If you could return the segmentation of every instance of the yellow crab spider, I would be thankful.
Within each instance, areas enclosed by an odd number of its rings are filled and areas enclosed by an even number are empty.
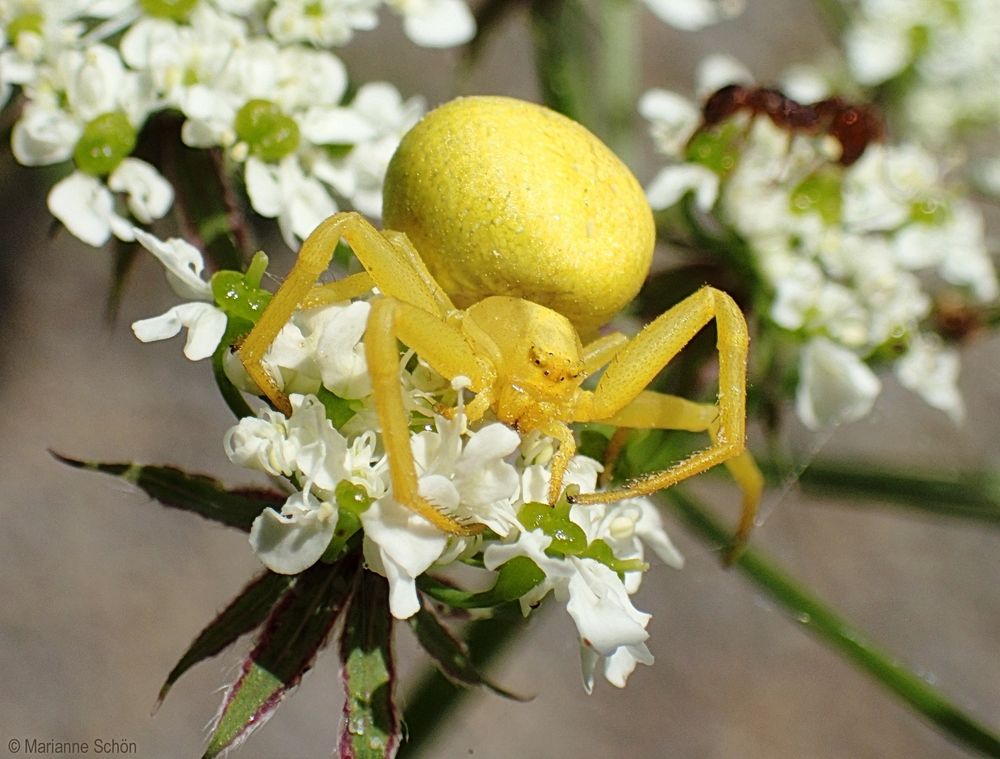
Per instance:
[[[651,212],[638,182],[610,150],[579,124],[540,106],[504,97],[459,98],[433,111],[405,135],[389,166],[384,193],[385,231],[380,232],[356,213],[338,213],[323,221],[305,241],[289,275],[239,349],[240,360],[274,407],[289,413],[289,402],[262,364],[263,355],[297,307],[355,298],[377,287],[366,330],[365,350],[395,498],[440,528],[454,534],[475,534],[484,528],[447,516],[419,494],[407,415],[400,389],[398,340],[413,349],[444,378],[466,377],[475,396],[465,409],[471,423],[489,412],[522,434],[537,430],[560,443],[551,463],[550,505],[558,500],[567,466],[577,447],[569,424],[594,421],[621,427],[708,431],[711,445],[662,471],[648,474],[613,490],[573,496],[576,503],[610,502],[656,491],[724,462],[744,493],[740,541],[748,535],[763,484],[759,472],[744,448],[747,328],[740,310],[728,295],[707,285],[664,313],[630,340],[618,332],[597,337],[597,330],[635,296],[649,269],[655,234]],[[646,390],[655,375],[713,318],[718,333],[719,389],[717,404],[705,404]],[[315,285],[341,239],[349,244],[366,271],[322,286]],[[583,380],[606,367],[594,390],[582,389]]]

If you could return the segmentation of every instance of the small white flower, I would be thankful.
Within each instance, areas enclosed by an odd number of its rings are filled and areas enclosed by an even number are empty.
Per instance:
[[[384,575],[389,583],[389,601],[391,614],[398,619],[408,618],[419,610],[420,604],[416,591],[415,578],[424,573],[442,554],[448,543],[448,536],[410,509],[400,504],[389,495],[374,502],[360,517],[365,532],[364,553],[366,561],[372,570]]]
[[[378,0],[290,0],[277,0],[267,18],[268,30],[277,42],[306,42],[321,47],[344,45],[352,39],[354,30],[369,30],[376,27],[378,21],[375,10]]]
[[[366,328],[370,305],[365,301],[356,301],[349,304],[333,305],[302,314],[301,321],[308,334],[307,342],[317,364],[323,385],[339,397],[346,399],[359,399],[370,395],[372,388],[362,340]]]
[[[11,138],[12,152],[19,163],[26,166],[48,165],[69,159],[73,152],[74,147],[82,132],[82,124],[63,110],[32,102],[28,102],[21,117],[14,125]]]
[[[165,267],[167,281],[176,294],[183,298],[194,300],[212,300],[213,296],[210,284],[202,278],[205,266],[202,254],[197,248],[181,238],[171,238],[164,241],[142,230],[134,229],[135,239]]]
[[[185,328],[189,331],[184,352],[190,360],[199,360],[211,356],[219,345],[227,326],[227,316],[214,303],[210,284],[201,278],[204,262],[201,253],[187,242],[177,238],[164,241],[133,226],[128,231],[164,265],[168,282],[177,294],[193,301],[176,306],[159,316],[137,321],[132,324],[133,332],[140,341],[149,342],[172,338]]]
[[[699,97],[705,98],[725,86],[733,84],[748,86],[754,85],[754,79],[748,68],[736,58],[723,54],[714,54],[708,56],[699,63],[696,72],[696,91]]]
[[[745,6],[744,0],[645,0],[646,4],[653,13],[666,23],[679,29],[690,31],[697,30],[740,14]]]
[[[881,389],[881,383],[872,370],[859,359],[855,353],[823,337],[815,337],[801,349],[799,382],[796,395],[796,411],[803,423],[812,429],[821,429],[858,420],[869,413]]]
[[[133,333],[141,342],[151,342],[169,339],[177,335],[185,327],[189,332],[185,343],[184,354],[188,359],[195,361],[210,357],[218,346],[225,331],[227,320],[225,314],[213,305],[202,302],[189,302],[173,307],[160,316],[139,320],[132,324]]]
[[[648,639],[647,626],[651,615],[636,610],[622,581],[614,571],[596,560],[568,557],[568,561],[575,570],[569,578],[567,592],[569,597],[566,605],[567,611],[575,622],[582,641],[603,656],[610,656],[620,647],[640,644]]]
[[[114,212],[114,198],[102,181],[82,172],[76,171],[54,185],[47,197],[47,204],[50,211],[72,234],[84,242],[95,247],[100,247],[107,242],[115,228],[124,233],[130,226]]]
[[[683,164],[663,169],[652,181],[646,189],[646,196],[653,209],[664,209],[673,206],[688,192],[693,192],[695,203],[698,209],[704,212],[710,211],[717,199],[719,191],[719,178],[717,174],[705,167],[695,164]]]
[[[268,508],[254,520],[249,537],[250,545],[263,564],[272,571],[281,574],[297,574],[309,568],[323,555],[334,534],[338,518],[338,509],[334,500],[318,500],[307,485],[303,491],[298,491],[289,497],[279,513],[272,508]]]
[[[321,183],[303,171],[297,156],[293,154],[286,157],[275,166],[251,156],[246,162],[245,173],[247,192],[254,210],[267,218],[277,218],[283,239],[290,248],[297,248],[301,240],[307,237],[320,222],[337,211],[337,205]]]
[[[125,193],[127,207],[134,218],[145,224],[164,217],[173,203],[174,193],[171,185],[154,167],[142,160],[129,157],[122,160],[108,178],[108,186],[112,191]]]
[[[654,659],[645,643],[619,647],[614,653],[607,657],[603,657],[591,647],[581,643],[580,649],[584,688],[589,695],[593,690],[595,670],[600,661],[604,661],[603,673],[608,682],[617,687],[622,688],[626,686],[628,678],[634,670],[637,664],[653,665]]]
[[[298,450],[298,440],[294,440],[290,437],[287,422],[283,414],[268,410],[263,410],[260,417],[245,417],[228,430],[224,438],[224,450],[231,461],[241,466],[275,475],[291,476],[296,471]]]
[[[476,30],[475,21],[464,0],[386,0],[388,4],[404,16],[404,30],[408,38],[418,45],[435,48],[451,47],[465,43],[472,39]]]
[[[570,514],[571,520],[583,528],[589,540],[601,539],[608,544],[616,558],[624,560],[643,560],[645,555],[644,545],[649,547],[668,566],[678,569],[684,566],[684,559],[672,542],[664,529],[659,510],[646,498],[633,498],[609,504],[573,505]],[[643,574],[642,570],[625,572],[624,581],[626,589],[631,595],[638,590]]]
[[[911,343],[907,352],[898,361],[895,366],[895,373],[901,384],[920,395],[928,404],[945,412],[957,424],[965,418],[965,406],[957,385],[960,366],[958,353],[954,350],[947,348],[933,336],[916,336]]]
[[[557,558],[544,553],[552,540],[540,530],[520,532],[514,542],[489,544],[483,554],[484,566],[488,569],[497,569],[512,558],[523,556],[532,560],[544,574],[543,580],[518,600],[525,615],[551,591],[558,602],[563,602],[576,625],[580,639],[585,688],[592,689],[593,670],[598,656],[613,657],[615,661],[610,670],[612,683],[623,685],[635,662],[652,663],[652,658],[645,646],[650,615],[638,611],[632,604],[625,585],[614,571],[596,560],[573,557]]]
[[[903,26],[888,24],[859,24],[850,28],[845,37],[846,54],[853,74],[860,83],[868,85],[879,84],[891,78],[903,70],[912,56],[910,38],[910,29]]]
[[[689,100],[675,93],[661,89],[651,89],[642,96],[638,105],[638,111],[645,118],[651,122],[650,127],[651,134],[658,150],[665,155],[677,158],[682,157],[685,146],[701,122],[701,114],[696,105]]]

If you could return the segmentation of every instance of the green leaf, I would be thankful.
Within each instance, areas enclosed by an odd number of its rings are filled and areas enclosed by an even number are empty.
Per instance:
[[[357,576],[357,586],[345,618],[340,644],[343,682],[346,698],[338,748],[340,759],[372,759],[396,756],[402,733],[400,716],[394,701],[395,673],[392,658],[392,618],[389,611],[387,580],[373,573],[364,571]]]
[[[246,738],[270,716],[290,690],[295,687],[312,664],[319,650],[324,646],[354,587],[358,568],[357,556],[352,554],[337,565],[318,564],[298,575],[295,584],[281,599],[270,615],[260,634],[254,649],[243,663],[241,675],[227,692],[222,711],[212,733],[203,759],[211,759]]]
[[[430,656],[442,674],[450,681],[456,684],[468,687],[484,687],[503,697],[521,702],[530,700],[499,687],[489,681],[480,673],[471,660],[467,646],[447,629],[430,610],[423,607],[413,616],[408,621],[422,647]]]
[[[746,549],[734,560],[734,565],[744,572],[754,584],[788,612],[795,619],[957,741],[986,755],[1000,757],[1000,739],[989,729],[962,711],[926,682],[876,646],[832,609],[813,596],[780,568],[754,549]],[[678,488],[673,488],[665,493],[687,526],[703,540],[723,548],[732,545],[734,537],[718,524],[700,504]]]
[[[944,516],[967,518],[1000,524],[1000,477],[990,472],[961,472],[952,474],[874,467],[859,463],[814,461],[798,475],[798,483],[804,491],[827,496],[849,496],[853,504],[860,505],[858,499],[877,500]],[[781,480],[781,469],[774,464],[766,462],[761,466],[771,481]]]
[[[294,582],[295,577],[266,571],[249,583],[232,602],[201,632],[169,674],[158,696],[157,707],[163,701],[171,687],[185,672],[196,664],[218,654],[243,635],[252,631],[261,625],[279,599]]]
[[[254,520],[267,507],[281,506],[287,500],[285,495],[277,491],[251,488],[228,489],[215,479],[202,475],[188,473],[174,467],[148,466],[131,463],[111,463],[77,460],[52,452],[55,458],[73,467],[113,475],[134,484],[165,506],[191,512],[210,520],[248,532]]]

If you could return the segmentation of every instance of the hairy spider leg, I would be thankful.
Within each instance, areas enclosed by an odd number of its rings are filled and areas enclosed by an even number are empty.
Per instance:
[[[602,485],[613,476],[614,464],[632,429],[668,429],[708,433],[714,445],[718,443],[719,409],[713,404],[696,402],[683,398],[651,391],[644,391],[607,422],[618,427],[609,442],[604,461],[605,469],[601,476]],[[733,558],[745,545],[753,528],[764,485],[764,479],[751,454],[745,450],[737,455],[722,462],[742,492],[742,509],[729,558]]]
[[[572,500],[582,504],[609,502],[651,493],[670,486],[721,463],[731,462],[729,469],[745,494],[740,533],[745,536],[751,527],[762,487],[762,479],[752,459],[745,452],[745,407],[746,367],[749,344],[747,328],[742,313],[730,296],[708,285],[664,313],[618,350],[593,393],[585,392],[577,408],[574,421],[597,421],[623,427],[666,428],[709,432],[713,444],[664,470],[639,477],[614,490],[576,495]],[[717,327],[717,347],[719,358],[719,404],[700,404],[680,398],[644,390],[656,375],[714,317]]]
[[[368,322],[365,347],[376,410],[381,426],[383,444],[387,453],[394,498],[443,530],[454,534],[473,535],[481,532],[486,528],[479,524],[464,524],[443,513],[419,493],[419,485],[410,440],[409,415],[404,405],[400,385],[400,357],[397,340],[411,347],[436,371],[443,376],[453,378],[460,375],[470,377],[472,389],[486,394],[493,381],[489,370],[473,353],[460,330],[442,321],[440,317],[391,297],[374,299]]]
[[[295,310],[303,303],[317,305],[342,296],[358,295],[370,289],[363,273],[317,288],[315,283],[329,265],[338,242],[344,238],[364,267],[371,282],[385,294],[444,317],[455,309],[447,295],[441,290],[402,233],[384,236],[356,212],[342,212],[326,218],[306,239],[290,272],[255,325],[239,347],[239,357],[251,378],[276,408],[288,415],[292,411],[287,397],[262,364],[264,355]]]

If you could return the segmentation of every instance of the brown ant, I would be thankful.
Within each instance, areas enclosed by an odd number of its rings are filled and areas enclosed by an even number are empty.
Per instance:
[[[866,105],[852,105],[838,97],[831,97],[812,104],[801,104],[777,90],[763,87],[747,87],[731,83],[708,97],[702,109],[703,123],[699,131],[716,125],[741,111],[748,111],[754,116],[765,114],[779,128],[810,135],[826,134],[834,138],[840,143],[842,150],[838,163],[848,167],[858,160],[870,143],[882,141],[885,136],[885,128],[881,117],[873,107]]]

